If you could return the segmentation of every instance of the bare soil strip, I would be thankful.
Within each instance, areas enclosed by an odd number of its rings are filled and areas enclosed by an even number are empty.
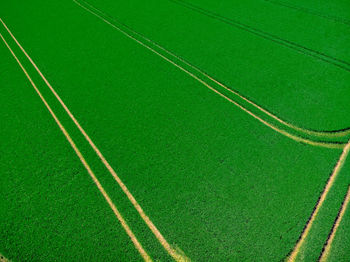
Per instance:
[[[6,258],[0,253],[0,262],[9,262],[11,261]]]

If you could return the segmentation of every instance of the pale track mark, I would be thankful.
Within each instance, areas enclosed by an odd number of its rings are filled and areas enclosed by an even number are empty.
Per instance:
[[[346,194],[346,195],[345,199],[341,206],[339,214],[336,219],[335,223],[332,228],[331,233],[322,251],[320,258],[320,262],[323,262],[327,261],[329,255],[331,250],[332,244],[338,228],[340,224],[348,206],[350,201],[350,185]]]
[[[100,159],[105,166],[131,202],[136,210],[155,236],[166,251],[177,261],[191,261],[185,255],[180,253],[170,245],[150,219],[145,213],[134,197],[105,158],[101,152],[93,142],[71,112],[40,70],[31,58],[20,44],[6,25],[0,17],[0,21],[4,26],[13,39],[25,55],[42,78],[51,91],[69,116],[78,128],[93,149]]]
[[[242,95],[238,92],[228,87],[205,72],[184,59],[178,56],[157,43],[151,40],[145,36],[124,25],[126,27],[134,34],[140,37],[144,40],[150,43],[165,52],[169,55],[185,64],[187,66],[199,73],[201,75],[225,89],[241,99],[248,103],[262,112],[280,123],[285,126],[308,135],[330,138],[338,137],[342,137],[350,135],[350,128],[342,129],[343,130],[325,131],[310,130],[308,129],[302,128],[287,122],[284,120],[273,114],[271,112]],[[101,11],[85,1],[80,0],[85,4],[96,11],[105,16],[108,16]],[[100,16],[83,6],[77,1],[73,0],[73,1],[106,22],[104,18]],[[139,41],[129,34],[118,27],[117,29],[139,43]],[[112,24],[107,20],[111,26],[117,27],[116,25]],[[160,55],[157,51],[153,49],[157,55]],[[162,59],[164,57],[161,54]],[[182,70],[186,73],[187,69],[186,71]],[[195,78],[197,81],[199,79]]]
[[[326,147],[326,148],[341,149],[345,147],[345,143],[335,143],[319,141],[314,141],[304,138],[296,136],[269,123],[253,113],[238,103],[229,98],[212,87],[204,81],[199,78],[195,75],[161,54],[152,48],[140,41],[110,22],[79,3],[79,2],[73,0],[76,4],[80,6],[103,21],[119,31],[125,35],[151,51],[181,70],[217,94],[236,106],[256,119],[265,125],[269,127],[279,133],[287,137],[296,141],[315,146]]]
[[[76,4],[80,6],[89,12],[102,20],[125,35],[151,51],[181,70],[205,86],[224,98],[235,105],[267,126],[280,133],[298,142],[301,142],[315,146],[319,146],[324,147],[341,149],[345,147],[345,143],[333,143],[329,142],[313,141],[309,139],[299,137],[291,134],[269,123],[256,115],[238,103],[227,97],[208,84],[198,77],[168,58],[164,56],[149,46],[140,41],[110,22],[79,3],[79,2],[73,0]],[[259,106],[255,105],[266,111],[266,113],[272,114],[267,111]],[[217,81],[212,78],[211,77],[212,81]],[[230,90],[229,88],[225,87],[225,89]],[[243,99],[247,99],[242,97],[241,97]]]
[[[10,260],[5,257],[0,253],[0,262],[10,262]]]
[[[341,169],[344,164],[349,152],[350,148],[350,139],[349,141],[344,148],[340,157],[336,164],[330,177],[328,180],[326,185],[315,207],[309,220],[304,228],[303,232],[298,241],[292,252],[288,258],[289,262],[295,261],[300,252],[300,250],[304,243],[306,238],[321,207],[325,200],[327,195],[331,188],[337,176]]]
[[[150,257],[139,242],[127,223],[119,212],[117,208],[108,195],[91,169],[89,165],[74,142],[69,134],[59,120],[33,81],[26,70],[4,38],[0,32],[0,36],[7,47],[19,65],[29,81],[44,104],[57,124],[64,135],[77,155],[94,182],[114,213],[117,218],[132,241],[135,247],[145,261],[153,261]]]

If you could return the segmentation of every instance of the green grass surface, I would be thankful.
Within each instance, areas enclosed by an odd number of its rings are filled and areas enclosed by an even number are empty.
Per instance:
[[[330,1],[322,1],[314,2],[310,0],[287,1],[287,0],[282,1],[268,0],[263,0],[271,3],[279,5],[284,6],[288,8],[294,9],[300,12],[307,13],[327,19],[332,21],[349,25],[350,24],[349,5],[346,0]]]
[[[1,127],[1,147],[0,208],[1,212],[0,227],[1,250],[4,256],[14,261],[28,261],[80,260],[98,260],[102,256],[109,260],[119,257],[120,259],[131,260],[138,256],[128,238],[99,193],[77,158],[34,91],[17,65],[2,45],[0,51],[2,59],[1,68],[1,86],[3,92],[1,98],[1,119],[7,124]],[[107,249],[112,250],[107,255],[102,253]],[[110,242],[103,241],[107,238]]]
[[[197,10],[201,9],[202,13],[209,13],[217,15],[216,19],[221,19],[227,22],[237,22],[247,26],[252,30],[257,30],[260,34],[271,37],[270,41],[277,41],[292,48],[297,48],[301,53],[322,57],[330,63],[335,63],[343,66],[349,71],[349,25],[341,23],[340,21],[329,20],[322,16],[292,7],[297,7],[301,4],[281,0],[237,1],[221,1],[217,4],[212,1],[186,0],[174,0],[173,3],[184,4]],[[326,10],[333,3],[319,2],[319,6]],[[344,2],[343,7],[344,14],[350,11],[350,6]],[[316,2],[312,5],[308,5],[311,9],[316,11]],[[338,0],[336,6],[341,7],[340,2]]]
[[[170,1],[150,1],[146,2],[130,1],[121,3],[113,1],[89,1],[108,14],[185,58],[234,89],[239,91],[283,118],[297,125],[320,130],[344,129],[349,121],[349,115],[342,109],[350,103],[349,92],[349,72],[319,60],[313,59],[306,55],[241,29],[228,25]],[[271,19],[272,11],[259,13],[262,17],[258,28],[278,33],[283,30],[291,37],[293,32],[299,33],[297,39],[302,43],[306,41],[304,36],[300,34],[301,29],[279,28],[281,24],[292,27],[299,23],[295,20],[290,24],[275,18]],[[327,32],[337,31],[343,38],[349,35],[349,28],[331,24]],[[323,35],[309,32],[307,33],[330,43],[339,42]],[[335,49],[343,54],[349,50],[349,41],[344,39],[344,46]],[[313,28],[323,28],[328,25],[328,21],[322,21],[322,26],[315,24]],[[256,26],[248,16],[250,26]],[[247,15],[247,7],[240,11]],[[302,26],[310,22],[301,22]],[[237,20],[243,20],[240,15]],[[236,4],[232,9],[236,10]]]
[[[194,261],[279,261],[285,259],[294,247],[342,151],[316,147],[293,141],[259,122],[168,62],[69,0],[50,2],[36,0],[29,2],[14,1],[0,4],[0,16],[36,63],[151,219],[170,244]],[[0,190],[0,253],[14,261],[132,261],[142,259],[72,149],[4,44],[0,46],[0,85],[2,89],[0,116],[2,124],[0,154],[1,165]],[[303,127],[321,130],[345,128],[349,123],[349,72],[332,64],[227,24],[170,1],[91,1],[97,8],[175,53],[288,121]],[[226,1],[191,1],[191,3],[278,36],[346,61],[349,41],[343,33],[349,28],[311,14],[257,0],[239,4]],[[154,260],[167,261],[172,260],[145,224],[48,88],[2,25],[0,31],[72,137],[110,196],[145,249]],[[320,254],[350,182],[347,162],[337,178],[311,230],[299,260],[314,261]],[[347,211],[334,243],[338,256],[333,261],[349,256],[345,233],[349,215]],[[327,38],[314,27],[321,28],[331,35]],[[265,11],[258,11],[251,6],[263,6]]]

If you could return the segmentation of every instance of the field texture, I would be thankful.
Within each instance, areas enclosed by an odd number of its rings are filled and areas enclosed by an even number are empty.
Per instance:
[[[350,156],[350,5],[347,1],[275,0],[220,1],[206,0],[121,1],[103,0],[20,1],[14,0],[0,2],[0,121],[0,261],[292,261],[350,261]]]

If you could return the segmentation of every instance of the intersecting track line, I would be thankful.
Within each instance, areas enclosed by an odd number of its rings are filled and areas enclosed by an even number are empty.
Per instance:
[[[308,221],[304,228],[302,233],[288,259],[289,262],[295,261],[297,257],[299,254],[301,248],[304,243],[307,236],[316,218],[321,207],[325,200],[327,195],[331,188],[337,176],[341,170],[341,169],[344,164],[350,149],[350,139],[344,148],[341,155],[334,168],[331,175],[328,180],[324,189],[316,204]]]
[[[329,256],[333,241],[338,228],[340,224],[348,206],[350,201],[350,187],[349,185],[345,198],[339,211],[338,215],[332,228],[329,236],[327,240],[320,256],[319,261],[323,262],[327,261],[328,256]]]
[[[51,85],[48,81],[31,58],[20,44],[6,25],[0,17],[0,21],[4,26],[13,39],[25,55],[42,78],[51,91],[69,116],[78,128],[93,149],[100,159],[105,166],[111,174],[128,198],[141,217],[164,248],[174,260],[179,261],[188,261],[191,260],[183,254],[181,254],[171,246],[153,223],[150,219],[145,213],[139,204],[123,182],[122,181],[106,159],[82,127],[77,120]]]
[[[48,110],[55,121],[77,155],[94,182],[114,213],[128,235],[132,241],[135,247],[138,251],[145,261],[153,261],[150,257],[139,242],[127,223],[119,212],[117,208],[91,169],[89,165],[74,142],[69,134],[59,120],[33,81],[26,70],[21,63],[13,51],[4,38],[0,32],[0,36],[7,47],[19,65],[29,81],[44,104]]]
[[[136,35],[140,37],[147,42],[148,42],[155,46],[174,58],[177,59],[201,75],[220,86],[251,105],[270,117],[274,119],[284,125],[290,128],[308,135],[331,138],[332,137],[342,137],[350,134],[350,128],[340,129],[342,130],[325,131],[321,131],[313,130],[302,128],[287,122],[284,120],[273,114],[266,109],[242,95],[238,92],[228,87],[219,81],[215,79],[207,73],[202,70],[184,59],[173,53],[154,41],[148,38],[142,34],[132,29],[126,25],[109,16],[90,4],[85,1],[81,0],[83,2],[88,6],[93,9],[107,17],[122,25]]]
[[[269,127],[277,132],[286,136],[287,137],[296,141],[315,146],[337,149],[343,149],[346,143],[336,142],[314,141],[291,134],[286,131],[279,128],[269,123],[253,113],[238,103],[224,95],[201,79],[178,64],[161,54],[151,47],[142,42],[118,27],[99,15],[95,13],[75,0],[73,0],[76,4],[80,6],[106,23],[116,29],[129,38],[135,41],[157,55],[181,70],[205,86],[220,96],[236,106],[256,119],[265,125]]]

